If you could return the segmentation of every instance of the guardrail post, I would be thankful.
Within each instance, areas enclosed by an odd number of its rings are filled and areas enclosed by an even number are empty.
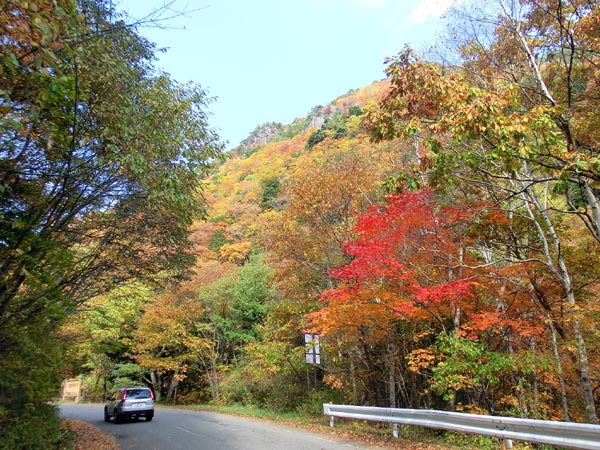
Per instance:
[[[393,423],[392,425],[393,437],[397,439],[399,437],[398,430],[398,425],[397,423]]]
[[[332,414],[330,417],[330,427],[332,427],[333,429],[334,425],[334,417]]]
[[[513,448],[513,443],[511,439],[505,439],[504,441],[505,449],[508,450],[512,450]]]

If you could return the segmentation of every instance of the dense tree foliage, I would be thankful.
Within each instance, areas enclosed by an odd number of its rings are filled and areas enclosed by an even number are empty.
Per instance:
[[[206,123],[206,95],[198,86],[177,84],[152,66],[154,48],[100,1],[16,1],[5,4],[0,15],[2,55],[0,63],[0,249],[0,385],[3,392],[0,413],[6,431],[20,414],[47,400],[55,385],[56,367],[60,361],[53,340],[48,338],[64,314],[92,296],[135,279],[152,278],[161,270],[164,278],[182,275],[193,259],[187,238],[192,220],[205,212],[200,182],[209,161],[221,152],[220,143]],[[27,368],[37,367],[38,373]]]
[[[576,342],[571,357],[576,359],[581,401],[588,421],[597,422],[597,411],[592,374],[585,335],[594,330],[594,324],[578,308],[586,303],[591,291],[577,286],[576,278],[589,279],[594,275],[573,262],[565,246],[574,237],[569,228],[581,228],[574,220],[580,218],[592,238],[597,240],[597,221],[598,201],[595,189],[598,175],[596,162],[597,132],[588,126],[596,120],[592,111],[597,100],[597,31],[588,25],[598,21],[598,6],[585,2],[564,2],[525,1],[509,3],[500,2],[498,16],[491,30],[484,29],[469,37],[461,46],[462,66],[449,67],[420,61],[409,48],[389,61],[388,72],[393,87],[369,116],[373,136],[378,139],[411,136],[428,151],[428,182],[435,186],[444,185],[450,194],[455,189],[470,190],[496,206],[509,221],[506,237],[488,243],[487,263],[506,264],[532,263],[558,286],[553,293],[545,291],[542,295],[551,334],[558,327],[564,339]],[[565,305],[560,311],[553,311],[547,301],[557,295]],[[563,391],[563,410],[568,419],[567,396]],[[577,241],[586,249],[588,244],[584,238]],[[533,279],[532,288],[541,289]]]
[[[152,282],[132,282],[94,300],[64,330],[74,336],[72,367],[77,369],[82,355],[95,367],[89,383],[119,383],[126,378],[143,380],[169,400],[235,402],[274,408],[318,412],[323,401],[415,408],[434,408],[539,418],[596,422],[600,400],[600,332],[598,328],[599,258],[598,96],[599,6],[587,1],[503,0],[463,5],[452,13],[453,50],[435,62],[423,60],[408,47],[387,61],[387,79],[346,94],[289,126],[280,126],[271,141],[237,152],[212,172],[204,193],[211,207],[209,221],[188,223],[190,250],[199,257],[190,279],[160,291]],[[158,234],[136,216],[135,224],[150,234],[136,242],[120,239],[127,251],[139,251],[140,262],[156,263],[159,248],[146,242]],[[114,232],[94,224],[73,255],[82,256],[114,241],[94,240]],[[304,332],[320,334],[321,365],[306,364]],[[153,271],[145,265],[118,271],[110,265],[110,279],[119,282]],[[96,213],[109,223],[120,208],[119,196]],[[128,326],[101,331],[108,318]],[[144,176],[131,185],[137,189],[154,185]],[[87,224],[88,214],[78,214],[77,231]],[[147,220],[163,217],[153,208]],[[153,281],[170,278],[166,270]],[[101,142],[95,134],[88,145]]]

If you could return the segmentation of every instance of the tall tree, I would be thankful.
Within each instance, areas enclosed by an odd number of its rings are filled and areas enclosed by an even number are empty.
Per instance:
[[[180,286],[170,289],[147,304],[138,329],[134,331],[135,345],[132,351],[133,357],[139,365],[151,373],[155,392],[161,392],[165,382],[167,399],[175,400],[179,384],[191,374],[205,372],[204,361],[210,361],[213,344],[204,331],[208,325],[199,320],[204,314],[203,308],[196,298],[196,288],[193,282],[184,282]]]
[[[576,344],[581,390],[588,422],[597,421],[584,328],[576,307],[582,304],[574,289],[575,275],[566,258],[563,228],[565,223],[576,226],[570,217],[579,217],[597,240],[597,196],[594,190],[598,179],[596,153],[597,137],[590,126],[598,119],[588,106],[597,103],[597,37],[590,24],[598,21],[598,6],[587,2],[499,1],[495,16],[482,17],[478,23],[471,15],[469,24],[491,23],[489,35],[471,34],[461,47],[463,62],[460,67],[446,67],[421,61],[409,50],[391,59],[388,72],[392,82],[389,94],[381,103],[381,111],[371,111],[371,128],[376,139],[387,139],[401,134],[419,137],[430,152],[427,156],[431,160],[428,182],[440,186],[458,186],[465,191],[485,193],[492,203],[505,210],[508,218],[529,223],[529,232],[503,241],[506,250],[496,254],[508,261],[537,261],[545,265],[562,287],[562,294],[568,303],[569,327]],[[556,194],[565,193],[563,201]]]
[[[115,367],[133,363],[131,353],[135,344],[133,334],[141,319],[144,305],[155,295],[149,287],[139,282],[135,282],[112,290],[108,293],[89,300],[73,315],[68,318],[61,328],[61,335],[68,344],[67,355],[71,375],[86,373],[94,374],[93,384],[85,395],[91,398],[104,399],[108,390],[112,389],[111,381]]]
[[[417,383],[429,385],[429,401],[436,405],[438,400],[433,392],[450,401],[449,408],[455,408],[459,397],[463,399],[463,407],[480,411],[498,409],[492,392],[500,383],[500,376],[506,376],[513,363],[512,354],[500,343],[493,346],[489,336],[499,329],[515,344],[540,332],[527,317],[529,310],[520,311],[523,305],[514,301],[500,308],[501,296],[492,292],[507,274],[499,275],[495,265],[487,265],[478,247],[479,230],[486,220],[487,208],[468,208],[464,205],[442,205],[429,189],[390,196],[383,205],[374,205],[367,214],[360,217],[355,230],[357,237],[346,245],[345,250],[351,258],[351,262],[331,272],[340,281],[337,287],[322,294],[323,309],[310,315],[312,329],[324,335],[326,344],[338,349],[340,355],[359,356],[353,365],[369,369],[359,377],[370,381],[368,388],[375,392],[384,390],[377,385],[386,386],[391,406],[397,406],[395,392],[399,392],[402,403],[421,406],[427,398],[420,393],[414,396],[406,392],[405,382],[414,372],[429,378],[426,384],[422,379]],[[381,403],[383,398],[368,399]],[[330,377],[334,382],[343,377]]]
[[[458,224],[466,222],[460,211],[449,208],[437,210],[429,191],[390,196],[385,205],[373,205],[368,213],[360,217],[355,230],[357,238],[345,245],[345,251],[351,258],[351,262],[333,271],[332,275],[342,281],[340,286],[324,293],[322,299],[326,306],[312,316],[314,330],[324,335],[331,335],[341,342],[357,342],[364,349],[374,345],[386,346],[394,341],[396,325],[402,321],[433,320],[458,334],[465,311],[470,309],[468,300],[473,297],[471,273],[465,269],[468,265],[463,232]],[[377,372],[373,366],[370,378],[377,377]],[[395,357],[390,355],[387,362],[390,366]],[[395,385],[394,375],[386,381]],[[395,386],[388,386],[388,392],[395,392]],[[365,350],[366,361],[362,364],[370,364]]]
[[[8,2],[0,13],[1,46],[0,75],[0,342],[3,399],[0,409],[3,421],[23,410],[10,402],[25,395],[44,401],[49,391],[21,387],[31,376],[25,375],[4,385],[5,373],[17,362],[8,358],[41,329],[48,333],[64,313],[85,299],[134,278],[148,276],[167,268],[169,276],[182,274],[193,258],[186,250],[189,224],[205,210],[199,183],[211,159],[219,155],[222,148],[215,133],[207,126],[206,93],[195,85],[180,85],[152,69],[154,47],[99,1],[14,1]]]

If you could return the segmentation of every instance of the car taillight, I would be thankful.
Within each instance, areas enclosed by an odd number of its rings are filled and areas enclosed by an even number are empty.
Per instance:
[[[126,396],[127,390],[125,389],[124,388],[121,400],[124,401],[126,400]]]
[[[153,401],[155,400],[155,396],[153,391],[151,388],[150,391],[151,397]]]

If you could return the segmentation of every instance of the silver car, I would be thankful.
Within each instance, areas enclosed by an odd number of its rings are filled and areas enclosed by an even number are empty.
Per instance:
[[[107,403],[104,408],[104,421],[109,422],[112,416],[114,423],[120,423],[124,419],[129,418],[137,420],[139,417],[144,416],[147,422],[151,421],[154,415],[154,394],[151,389],[144,387],[133,387],[129,388],[121,388],[117,390],[107,399]]]

